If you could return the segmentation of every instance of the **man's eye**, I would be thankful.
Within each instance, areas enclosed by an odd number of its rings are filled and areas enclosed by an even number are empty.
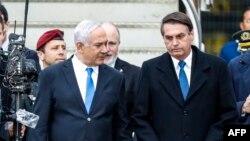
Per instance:
[[[185,34],[181,34],[175,37],[178,39],[183,39],[185,36]]]
[[[118,44],[115,42],[108,42],[108,45],[111,46],[116,46]]]
[[[170,36],[165,36],[166,41],[167,40],[171,40],[170,41],[174,38]]]

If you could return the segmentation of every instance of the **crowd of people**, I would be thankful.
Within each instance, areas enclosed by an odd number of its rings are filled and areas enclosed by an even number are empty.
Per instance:
[[[39,116],[38,122],[35,128],[31,128],[24,125],[20,128],[22,140],[29,141],[147,141],[222,141],[224,136],[224,125],[229,124],[250,124],[250,100],[248,83],[249,63],[250,59],[248,51],[241,55],[227,62],[221,58],[201,51],[192,44],[194,37],[193,25],[187,14],[180,12],[174,12],[166,15],[161,22],[160,30],[167,52],[157,57],[144,61],[141,67],[132,64],[119,58],[120,38],[120,32],[117,26],[111,22],[102,22],[91,20],[83,20],[77,24],[74,30],[75,53],[67,59],[67,48],[64,39],[64,31],[57,29],[52,29],[44,32],[37,41],[36,50],[25,48],[24,57],[34,60],[38,77],[32,88],[26,108],[29,111]],[[4,6],[0,3],[0,45],[2,51],[8,51],[8,30],[9,26],[8,13]],[[10,141],[16,138],[13,121],[0,121],[1,130],[0,135],[0,141]],[[10,102],[12,92],[1,83],[1,110],[7,107],[7,111],[14,107]],[[250,47],[250,30],[243,30],[235,34],[236,44],[245,48]],[[244,16],[241,26],[246,26],[250,19],[246,18],[246,11],[243,11]],[[4,80],[4,76],[0,75],[1,82]]]

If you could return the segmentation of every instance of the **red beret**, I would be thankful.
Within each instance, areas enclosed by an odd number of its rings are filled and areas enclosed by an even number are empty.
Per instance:
[[[46,43],[52,40],[63,40],[64,32],[58,29],[52,29],[54,30],[50,30],[44,33],[39,39],[37,43],[36,51],[37,50],[38,50],[43,47]]]

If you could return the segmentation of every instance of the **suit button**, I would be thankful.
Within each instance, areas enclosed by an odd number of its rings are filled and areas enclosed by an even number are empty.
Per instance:
[[[88,116],[87,121],[89,121],[90,123],[91,119],[90,116],[89,118]]]
[[[184,116],[187,116],[188,115],[188,111],[184,110],[183,113]]]
[[[184,133],[183,136],[184,138],[188,138],[189,134],[188,136],[188,133]]]

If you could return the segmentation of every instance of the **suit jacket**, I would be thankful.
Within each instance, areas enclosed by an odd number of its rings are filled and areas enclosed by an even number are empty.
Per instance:
[[[35,129],[31,129],[29,135],[29,141],[82,141],[86,140],[91,141],[123,141],[127,136],[124,130],[128,121],[126,117],[126,110],[124,102],[124,76],[116,70],[106,65],[100,65],[97,84],[95,94],[89,114],[87,113],[78,85],[74,71],[71,58],[63,62],[44,69],[39,76],[39,86],[38,93],[34,108],[34,113],[41,116]]]
[[[225,123],[234,122],[237,116],[235,100],[227,66],[226,62],[217,57],[203,53],[193,46],[192,47],[193,54],[192,61],[191,76],[190,89],[186,101],[184,101],[179,84],[177,76],[171,57],[168,53],[163,54],[163,55],[147,61],[143,63],[141,70],[139,89],[135,107],[132,113],[132,118],[133,126],[139,141],[218,141],[222,141],[223,135],[223,124]]]
[[[250,86],[249,88],[250,80],[250,76],[249,78],[250,72],[250,52],[245,53],[233,59],[229,64],[229,69],[232,76],[233,85],[237,103],[237,108],[240,114],[241,114],[241,110],[244,103],[246,99],[250,93]],[[250,116],[248,113],[245,117],[240,119],[240,123],[249,124],[250,124]]]
[[[140,67],[133,65],[125,61],[118,58],[117,59],[115,63],[115,69],[119,70],[123,75],[124,73],[125,81],[125,96],[127,108],[128,113],[131,113],[134,103],[135,95],[137,91],[139,79]]]

